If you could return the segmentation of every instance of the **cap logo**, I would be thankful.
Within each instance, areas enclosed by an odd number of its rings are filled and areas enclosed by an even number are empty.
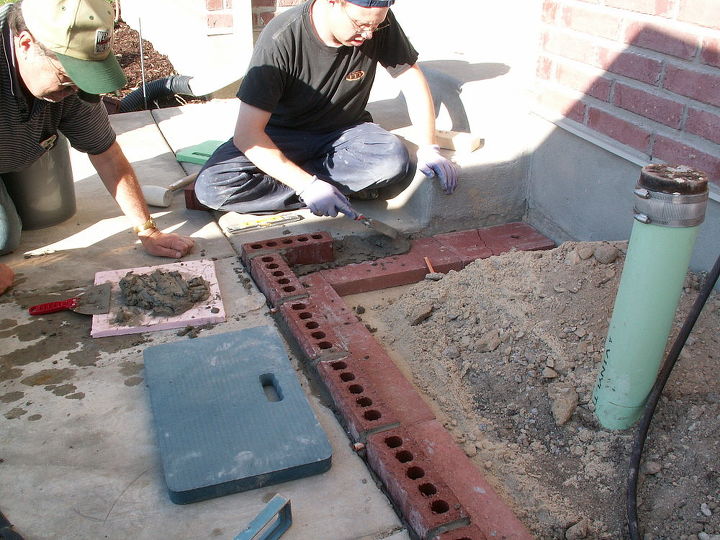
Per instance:
[[[109,51],[111,46],[112,38],[112,34],[107,30],[100,29],[96,31],[95,44],[95,54],[103,54]]]
[[[355,81],[360,79],[364,77],[366,73],[362,70],[358,70],[350,73],[346,76],[346,80],[349,81]]]

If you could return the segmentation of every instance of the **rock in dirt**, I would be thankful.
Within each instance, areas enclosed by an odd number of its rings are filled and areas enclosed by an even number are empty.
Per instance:
[[[482,335],[478,341],[476,349],[480,352],[491,352],[495,350],[500,346],[501,340],[499,336],[499,332],[496,330],[491,330]]]
[[[602,264],[610,264],[616,260],[619,255],[619,250],[613,246],[606,244],[602,244],[596,247],[594,251],[594,256],[596,260]]]
[[[588,523],[586,519],[582,519],[581,521],[572,526],[566,531],[565,536],[565,540],[578,540],[583,539],[587,537],[589,528]]]
[[[593,246],[589,246],[585,245],[587,246],[582,246],[577,249],[577,252],[579,256],[582,260],[586,260],[593,256],[595,250]]]
[[[662,470],[662,466],[658,463],[653,461],[649,461],[644,464],[644,469],[645,474],[652,475],[658,474]]]
[[[411,326],[415,326],[421,323],[429,318],[433,312],[435,308],[434,303],[424,303],[413,306],[412,311],[408,314],[408,318]]]
[[[569,385],[561,383],[555,383],[548,386],[548,395],[551,401],[551,408],[553,416],[557,425],[563,425],[569,421],[578,405],[579,399],[575,388]]]

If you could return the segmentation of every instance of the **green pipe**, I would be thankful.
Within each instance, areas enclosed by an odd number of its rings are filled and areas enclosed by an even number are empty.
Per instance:
[[[704,219],[708,195],[706,174],[682,166],[649,165],[643,168],[635,193],[635,219],[606,341],[603,360],[593,394],[596,417],[606,429],[626,429],[637,421],[657,375],[672,326],[699,226]]]

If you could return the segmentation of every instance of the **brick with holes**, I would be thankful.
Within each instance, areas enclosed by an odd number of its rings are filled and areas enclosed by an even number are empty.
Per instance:
[[[332,325],[322,313],[311,297],[284,302],[278,309],[287,328],[306,357],[311,360],[336,358],[340,356],[346,356],[347,352],[341,340],[334,330]]]
[[[431,540],[490,540],[479,528],[473,525],[444,532],[432,536]]]
[[[555,243],[551,240],[538,232],[526,223],[516,222],[478,230],[480,236],[490,250],[495,255],[507,252],[514,248],[521,251],[547,250],[555,247]]]
[[[435,457],[427,455],[404,427],[370,435],[366,444],[368,462],[373,470],[381,479],[396,506],[415,533],[422,539],[428,539],[440,532],[470,525],[470,519],[465,509],[452,490],[437,471]]]
[[[246,243],[241,246],[243,262],[248,266],[250,260],[260,255],[277,253],[281,254],[286,262],[291,266],[299,264],[317,264],[334,261],[333,239],[328,232],[320,232],[276,238],[254,242]]]
[[[353,368],[343,359],[329,361],[322,361],[317,364],[317,370],[326,387],[330,393],[334,403],[343,420],[352,439],[357,442],[365,442],[368,435],[378,431],[399,426],[399,420],[378,396],[364,371],[356,363]]]
[[[323,277],[320,273],[316,272],[299,278],[301,283],[313,301],[317,304],[320,311],[333,325],[355,324],[359,321],[357,317],[327,281]]]
[[[307,294],[292,270],[279,254],[267,254],[251,259],[250,272],[258,287],[265,295],[271,305],[277,307],[285,301],[306,297]]]

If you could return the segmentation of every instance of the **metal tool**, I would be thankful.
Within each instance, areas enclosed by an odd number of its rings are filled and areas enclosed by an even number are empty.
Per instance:
[[[380,221],[366,216],[362,214],[357,214],[359,215],[354,220],[362,222],[366,226],[382,234],[391,238],[396,239],[400,237],[400,232],[396,229]]]
[[[159,207],[168,207],[171,205],[173,196],[175,192],[195,181],[199,173],[194,173],[178,180],[165,187],[153,185],[147,186],[142,186],[142,193],[148,205]]]
[[[82,293],[72,298],[65,300],[45,303],[33,306],[29,308],[29,314],[34,316],[48,314],[66,310],[71,310],[83,314],[99,314],[108,313],[110,306],[110,300],[112,284],[109,281],[100,285],[94,286],[87,289]]]
[[[243,232],[253,230],[267,228],[277,226],[302,220],[303,216],[296,214],[277,214],[267,216],[247,219],[247,220],[227,226],[226,230],[231,233],[243,231]]]
[[[292,522],[291,507],[290,501],[280,495],[276,494],[268,503],[265,507],[251,522],[246,529],[236,536],[233,540],[275,540],[281,537],[290,526]],[[273,525],[258,536],[265,527],[267,527],[277,514],[277,519]]]

